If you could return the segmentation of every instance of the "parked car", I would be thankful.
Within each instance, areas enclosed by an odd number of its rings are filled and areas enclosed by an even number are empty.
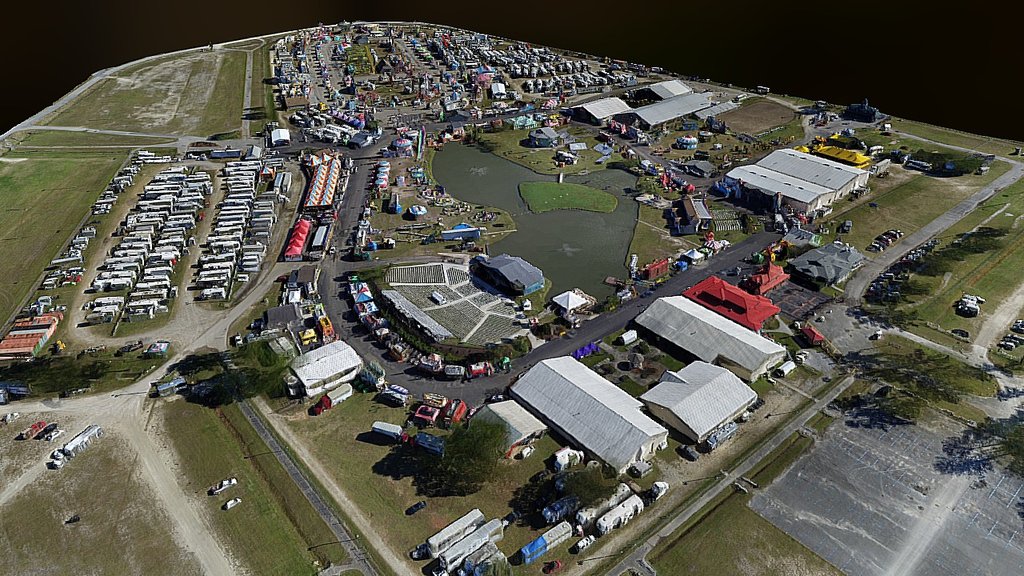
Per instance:
[[[406,516],[411,516],[415,514],[423,509],[427,506],[427,502],[422,500],[416,503],[408,508],[405,512]]]
[[[953,335],[961,338],[968,339],[970,336],[968,331],[961,329],[954,329],[950,331]]]

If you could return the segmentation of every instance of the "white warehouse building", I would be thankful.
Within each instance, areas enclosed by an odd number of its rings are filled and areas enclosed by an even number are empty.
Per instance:
[[[658,299],[636,318],[637,323],[662,340],[703,361],[723,366],[747,382],[755,380],[783,361],[786,355],[786,348],[683,296],[671,296]]]
[[[620,472],[637,462],[649,460],[656,450],[666,447],[668,431],[641,411],[643,404],[572,357],[564,356],[542,361],[525,373],[511,389],[512,396],[555,430],[589,454]]]
[[[307,396],[315,396],[342,384],[350,382],[356,377],[363,366],[363,362],[356,352],[346,343],[339,340],[300,355],[293,360],[290,366],[292,374],[288,379],[289,388],[293,388]]]
[[[781,194],[783,202],[798,211],[811,212],[825,208],[858,189],[866,187],[869,175],[867,171],[793,149],[782,149],[773,152],[755,164],[733,168],[725,175],[726,184],[740,184],[748,190],[754,190],[770,197]]]
[[[661,382],[642,395],[640,399],[654,416],[696,443],[701,443],[719,426],[737,419],[757,398],[756,392],[727,369],[701,361],[695,361],[677,372],[666,371],[662,377]]]

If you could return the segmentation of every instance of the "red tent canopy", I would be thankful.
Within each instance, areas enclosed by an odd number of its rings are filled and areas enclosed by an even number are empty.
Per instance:
[[[311,226],[311,221],[303,219],[298,221],[293,229],[288,241],[284,254],[286,259],[301,258],[302,254]]]

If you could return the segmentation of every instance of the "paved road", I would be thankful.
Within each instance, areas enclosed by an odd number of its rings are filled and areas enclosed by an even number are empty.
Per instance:
[[[624,559],[608,572],[608,576],[618,576],[631,569],[647,574],[653,573],[646,560],[647,554],[660,543],[669,537],[692,517],[708,504],[723,490],[731,489],[732,484],[748,473],[752,468],[782,444],[788,437],[801,428],[817,413],[831,402],[855,380],[852,376],[848,376],[824,396],[819,399],[806,409],[795,419],[781,429],[756,451],[751,454],[726,475],[711,489],[684,509],[671,520],[665,523],[658,532],[637,547],[635,551]]]
[[[569,354],[580,347],[624,328],[657,297],[676,295],[711,275],[736,267],[747,256],[762,249],[779,238],[779,234],[763,232],[753,235],[716,256],[707,264],[674,275],[655,291],[652,298],[638,298],[583,324],[580,328],[570,332],[571,336],[545,343],[516,361],[516,370],[510,374],[498,373],[491,377],[463,382],[429,379],[403,363],[395,363],[382,356],[383,351],[361,326],[354,322],[349,303],[340,290],[336,280],[345,277],[348,272],[385,265],[381,262],[365,262],[325,261],[319,287],[326,310],[339,331],[361,356],[377,360],[387,370],[389,381],[407,388],[413,393],[436,392],[448,395],[455,394],[472,404],[478,404],[491,392],[503,390],[510,384],[515,375],[542,360]]]
[[[241,400],[239,404],[240,409],[260,437],[266,444],[313,507],[328,526],[346,552],[352,569],[357,570],[367,576],[375,576],[379,574],[369,561],[367,556],[340,519],[306,477],[275,437],[267,428],[262,419],[258,416],[248,400]]]

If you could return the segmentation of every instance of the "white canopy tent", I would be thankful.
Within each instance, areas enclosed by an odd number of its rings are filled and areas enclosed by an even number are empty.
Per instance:
[[[571,312],[576,309],[587,304],[588,303],[586,299],[572,291],[567,291],[558,295],[553,298],[554,303],[559,306],[567,312]]]

